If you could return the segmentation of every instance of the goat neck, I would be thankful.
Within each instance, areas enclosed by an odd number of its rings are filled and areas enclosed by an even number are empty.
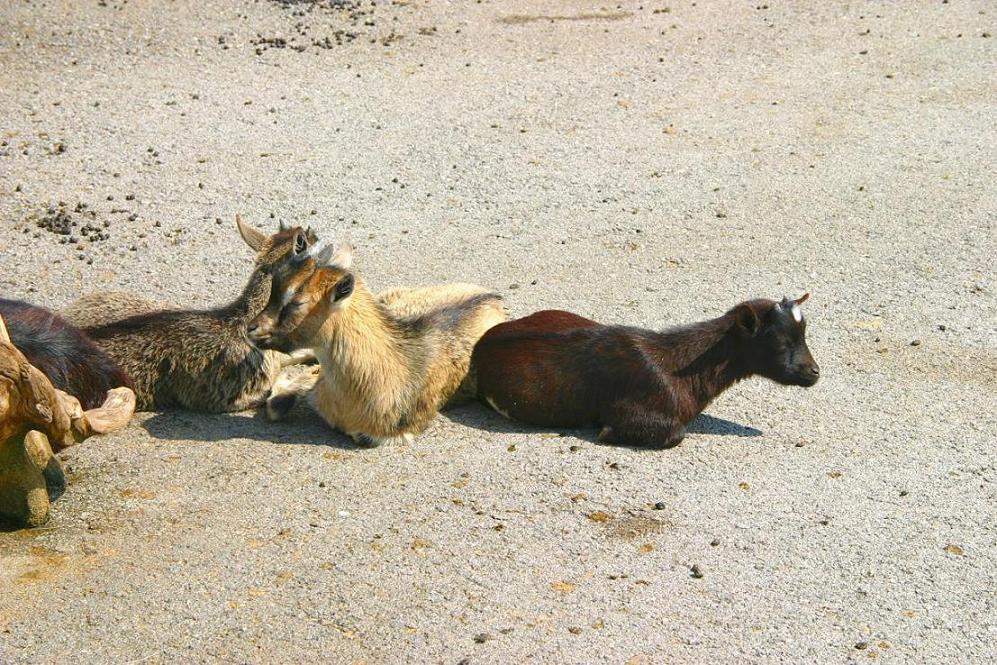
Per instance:
[[[249,280],[240,295],[231,303],[216,310],[216,313],[233,323],[240,324],[245,324],[264,309],[270,296],[272,278],[270,271],[262,267],[256,267],[252,273]]]
[[[734,318],[730,313],[718,318],[665,330],[655,335],[655,348],[652,353],[656,363],[685,385],[686,393],[679,406],[681,420],[689,421],[701,412],[721,393],[735,383],[754,374],[744,353],[739,353],[739,345],[734,328]]]
[[[332,368],[342,368],[343,374],[373,380],[383,381],[385,377],[399,375],[399,369],[407,365],[404,331],[397,321],[358,278],[348,306],[342,309],[336,308],[324,318],[317,333],[313,335],[311,344],[304,344],[315,348],[324,347]],[[306,338],[310,334],[307,322],[295,332]]]

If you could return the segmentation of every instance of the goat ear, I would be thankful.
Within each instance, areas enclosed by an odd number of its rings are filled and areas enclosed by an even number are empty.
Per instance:
[[[736,326],[739,332],[745,336],[752,337],[757,333],[760,326],[760,322],[757,314],[753,308],[747,304],[743,304],[736,307],[735,316]]]
[[[348,297],[353,293],[355,286],[355,276],[347,271],[335,286],[331,295],[331,301],[336,302],[344,299]]]
[[[240,215],[236,214],[236,224],[240,234],[244,241],[255,251],[259,251],[267,238],[263,233],[252,227],[244,223]]]
[[[800,297],[795,300],[796,305],[801,305],[809,299],[810,295],[809,292],[805,293]]]
[[[0,342],[11,344],[11,339],[9,335],[8,331],[4,323],[2,316],[0,316]]]

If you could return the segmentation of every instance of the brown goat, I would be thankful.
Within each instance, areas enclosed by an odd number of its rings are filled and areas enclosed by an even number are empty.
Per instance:
[[[250,337],[262,346],[288,351],[310,347],[318,358],[322,369],[309,396],[312,406],[330,424],[369,446],[394,437],[410,438],[424,430],[440,410],[458,396],[467,379],[472,347],[486,330],[505,319],[500,296],[473,285],[450,285],[441,288],[389,292],[388,299],[399,312],[417,315],[399,315],[372,294],[352,269],[352,248],[342,245],[336,252],[319,244],[310,250],[311,262],[303,261],[294,276],[276,277],[270,303],[251,325]]]
[[[247,325],[264,307],[270,296],[272,275],[293,258],[304,253],[317,239],[311,231],[298,228],[283,228],[270,237],[244,224],[237,216],[236,222],[241,236],[257,254],[254,270],[240,297],[228,305],[208,310],[157,309],[142,311],[144,299],[134,297],[108,298],[105,293],[89,296],[65,310],[72,322],[74,315],[87,319],[88,304],[95,304],[90,310],[100,312],[99,316],[89,316],[92,324],[83,331],[127,371],[135,385],[139,408],[144,410],[177,406],[208,412],[224,412],[244,410],[262,404],[281,368],[300,360],[257,348],[247,337]],[[108,303],[119,306],[122,317],[107,321],[114,313]]]
[[[787,385],[813,386],[820,372],[805,342],[806,325],[799,306],[807,299],[806,295],[796,300],[754,300],[741,303],[719,318],[657,332],[632,327],[603,325],[564,311],[543,311],[524,318],[495,326],[479,340],[473,355],[479,397],[505,416],[532,425],[551,427],[601,427],[600,440],[628,446],[673,447],[683,440],[686,425],[704,410],[715,397],[736,382],[756,374]]]

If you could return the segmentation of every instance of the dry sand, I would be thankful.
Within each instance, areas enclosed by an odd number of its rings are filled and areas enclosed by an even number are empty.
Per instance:
[[[780,662],[989,663],[997,659],[997,327],[994,275],[997,155],[997,7],[988,1],[866,2],[550,1],[386,2],[356,10],[288,1],[9,0],[0,4],[0,293],[55,307],[94,290],[127,289],[182,305],[207,306],[235,297],[252,260],[231,223],[236,211],[266,230],[283,221],[310,224],[324,237],[353,240],[364,276],[373,288],[472,280],[503,291],[513,316],[556,306],[604,321],[658,327],[715,316],[745,297],[814,294],[806,309],[823,380],[807,392],[754,380],[723,394],[675,450],[647,452],[596,445],[590,431],[556,435],[518,426],[475,404],[446,415],[414,443],[363,451],[307,415],[275,426],[250,415],[142,414],[128,429],[68,451],[71,485],[42,530],[0,533],[0,663],[318,662],[343,663],[629,663]],[[59,201],[67,215],[100,239],[67,244],[36,221],[58,226]]]

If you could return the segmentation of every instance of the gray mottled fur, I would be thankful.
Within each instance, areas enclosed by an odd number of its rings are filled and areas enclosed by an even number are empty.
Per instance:
[[[259,350],[247,337],[247,324],[265,305],[270,296],[272,267],[288,257],[299,229],[286,229],[268,238],[262,234],[245,239],[258,251],[255,269],[243,292],[233,303],[219,308],[196,311],[165,308],[150,300],[125,294],[103,294],[84,297],[64,310],[68,318],[79,326],[129,374],[134,381],[138,409],[179,407],[208,412],[228,412],[248,409],[263,404],[281,368],[291,361],[280,352]]]

